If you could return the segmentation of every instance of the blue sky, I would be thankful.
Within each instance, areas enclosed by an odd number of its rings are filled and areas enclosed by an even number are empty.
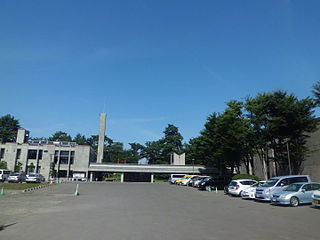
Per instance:
[[[258,93],[275,90],[286,90],[302,98],[310,96],[312,87],[320,78],[320,13],[320,1],[292,1],[288,0],[260,1],[188,1],[184,0],[104,1],[57,0],[53,1],[25,1],[1,0],[0,5],[0,116],[10,114],[19,119],[22,126],[30,130],[33,137],[47,137],[60,130],[72,134],[80,133],[90,136],[98,133],[99,112],[107,112],[107,135],[113,139],[127,144],[131,142],[143,143],[161,138],[168,123],[178,126],[186,141],[199,135],[208,116],[214,112],[223,112],[226,102],[232,99],[242,100],[247,96],[254,96]]]

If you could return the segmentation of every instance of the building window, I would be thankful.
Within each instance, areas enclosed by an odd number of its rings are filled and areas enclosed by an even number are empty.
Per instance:
[[[62,156],[64,157],[60,157],[60,164],[68,164],[68,157]]]
[[[0,159],[4,158],[5,149],[3,148],[1,148],[0,151]]]
[[[60,151],[60,164],[68,164],[69,154],[71,152],[67,151]]]
[[[42,160],[43,150],[39,150],[38,155],[38,160]]]
[[[37,150],[28,150],[28,157],[26,158],[31,159],[36,159],[37,154]]]
[[[55,151],[54,158],[54,163],[57,164],[58,162],[58,157],[59,151]]]
[[[16,159],[20,159],[21,153],[21,149],[17,149]]]
[[[74,162],[74,156],[75,152],[73,151],[71,151],[70,160],[70,164],[71,166]]]

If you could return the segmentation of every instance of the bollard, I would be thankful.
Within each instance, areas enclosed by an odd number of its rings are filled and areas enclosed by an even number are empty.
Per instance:
[[[75,196],[79,196],[79,184],[76,185],[76,190],[74,194]]]
[[[218,193],[217,187],[215,187],[215,193]]]
[[[3,186],[0,192],[0,195],[5,195],[4,188]]]

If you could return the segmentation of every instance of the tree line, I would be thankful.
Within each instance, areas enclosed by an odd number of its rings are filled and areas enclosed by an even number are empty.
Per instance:
[[[307,156],[308,150],[305,145],[309,134],[317,130],[318,120],[314,114],[315,108],[320,105],[320,80],[312,88],[312,96],[300,99],[296,96],[285,91],[277,91],[261,93],[253,97],[247,97],[243,101],[233,100],[229,101],[225,110],[221,113],[213,113],[209,115],[198,137],[190,139],[188,143],[183,143],[183,138],[178,128],[172,124],[168,124],[163,133],[163,137],[155,141],[149,141],[144,144],[136,143],[129,143],[130,149],[125,149],[123,143],[115,141],[107,137],[105,138],[104,157],[103,162],[122,162],[135,163],[142,158],[146,158],[150,164],[168,164],[172,153],[186,153],[186,162],[217,167],[221,174],[238,170],[241,165],[245,166],[247,173],[254,174],[255,159],[259,160],[264,166],[274,165],[278,175],[287,174],[298,174],[301,170],[301,165]],[[19,121],[9,114],[0,118],[0,138],[2,142],[14,141],[17,130],[20,126]],[[98,143],[98,134],[87,137],[79,133],[73,138],[65,132],[59,131],[46,139],[52,141],[72,141],[82,145],[89,145],[96,150]],[[34,138],[34,140],[40,140],[46,138]],[[265,171],[266,176],[271,174]],[[290,166],[287,158],[290,158]]]

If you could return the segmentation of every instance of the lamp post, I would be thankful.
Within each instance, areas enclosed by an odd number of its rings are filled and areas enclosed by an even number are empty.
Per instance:
[[[192,159],[193,172],[192,170],[193,176],[194,174],[194,165],[195,159]]]

